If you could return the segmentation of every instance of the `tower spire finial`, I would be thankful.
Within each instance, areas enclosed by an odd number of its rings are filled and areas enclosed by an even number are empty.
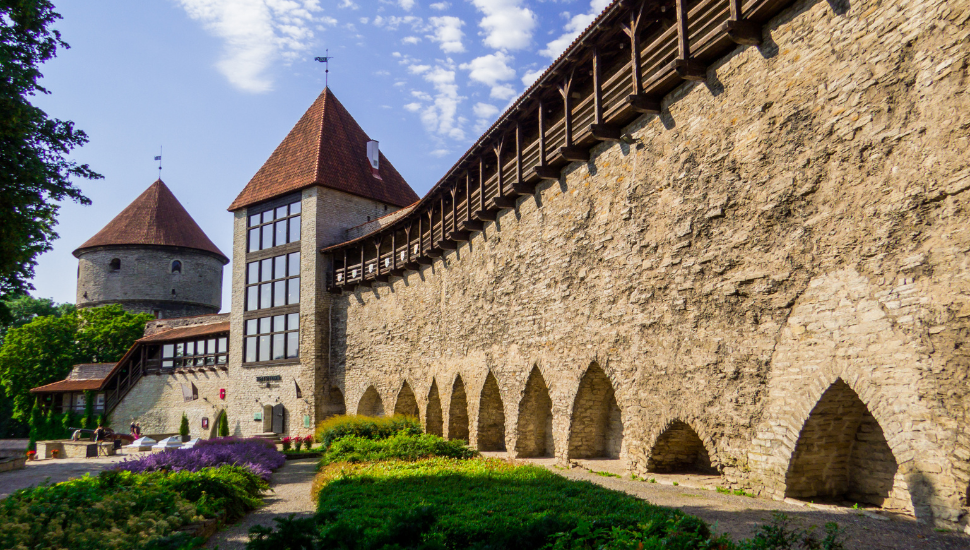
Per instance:
[[[160,153],[159,155],[154,157],[154,160],[159,162],[158,169],[159,173],[158,176],[158,180],[162,179],[161,178],[162,165],[161,160],[162,162],[162,146],[160,146]]]
[[[326,55],[322,56],[314,57],[315,61],[321,62],[325,64],[325,87],[328,87],[329,67],[329,61],[334,58],[329,55],[329,49],[326,49]]]

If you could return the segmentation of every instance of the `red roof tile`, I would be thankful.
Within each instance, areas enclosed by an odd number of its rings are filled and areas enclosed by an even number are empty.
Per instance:
[[[150,342],[159,342],[168,341],[212,335],[220,333],[229,332],[230,326],[229,322],[218,323],[177,328],[158,333],[150,336],[144,337],[136,341],[141,343]]]
[[[104,379],[89,379],[87,380],[64,380],[56,382],[43,386],[31,389],[30,393],[38,393],[61,392],[99,390]]]
[[[165,184],[159,178],[154,183],[94,236],[73,252],[76,257],[85,249],[103,246],[124,245],[140,245],[173,246],[195,249],[212,253],[220,257],[226,264],[230,260],[217,248],[188,213]]]
[[[417,201],[418,196],[381,152],[379,163],[381,179],[374,178],[366,154],[366,144],[370,139],[328,88],[323,91],[230,206],[227,210],[234,211],[288,193],[318,185],[402,207]]]

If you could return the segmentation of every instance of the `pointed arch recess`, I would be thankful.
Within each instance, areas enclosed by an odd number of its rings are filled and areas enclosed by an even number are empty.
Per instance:
[[[505,420],[504,407],[496,377],[489,371],[483,388],[480,400],[478,428],[478,450],[483,451],[506,451],[505,436]]]
[[[394,410],[394,415],[402,415],[419,418],[419,409],[414,392],[406,380],[398,394]]]
[[[426,420],[426,433],[443,437],[443,419],[442,406],[439,391],[435,380],[432,382],[428,397],[428,403],[425,416]]]
[[[694,429],[684,421],[674,420],[664,429],[651,450],[647,463],[648,472],[665,473],[691,473],[711,475],[717,474],[717,470],[712,466],[709,454],[704,444]]]
[[[327,400],[324,411],[324,419],[333,416],[346,414],[346,406],[344,396],[340,389],[334,386],[330,390],[328,393]]]
[[[800,433],[791,458],[786,476],[786,497],[843,500],[880,506],[913,510],[904,478],[898,474],[898,465],[879,424],[855,391],[839,377],[823,394],[809,415]]]
[[[368,387],[361,399],[356,410],[358,415],[377,417],[384,416],[385,412],[382,400],[375,387],[373,385]]]
[[[458,375],[453,385],[451,399],[449,408],[448,427],[448,440],[462,440],[468,442],[469,438],[469,424],[466,391],[464,384],[460,375]]]
[[[552,405],[547,386],[541,373],[538,368],[534,366],[527,381],[523,397],[519,405],[517,424],[516,457],[549,457],[554,455],[554,444],[552,428]]]
[[[573,406],[570,429],[568,458],[619,458],[623,439],[623,429],[621,413],[616,401],[614,389],[611,382],[599,364],[592,363],[582,378]]]

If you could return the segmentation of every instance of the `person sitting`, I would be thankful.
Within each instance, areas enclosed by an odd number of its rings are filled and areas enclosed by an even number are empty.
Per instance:
[[[71,437],[72,442],[73,441],[79,441],[81,437],[81,430],[79,429],[74,431]]]
[[[107,434],[105,428],[99,423],[97,428],[94,432],[93,440],[96,442],[105,440]]]

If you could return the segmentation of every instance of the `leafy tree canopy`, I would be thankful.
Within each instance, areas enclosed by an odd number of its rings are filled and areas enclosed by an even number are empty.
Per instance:
[[[145,323],[154,318],[150,314],[128,314],[118,304],[79,310],[60,316],[45,316],[35,318],[21,327],[9,329],[0,352],[0,382],[7,397],[13,401],[13,418],[26,419],[34,402],[29,389],[62,380],[76,363],[117,362],[136,340],[143,335]]]
[[[7,314],[7,319],[0,319],[0,346],[2,346],[3,336],[9,328],[19,328],[37,317],[50,316],[60,317],[75,311],[74,304],[66,303],[56,304],[51,298],[36,298],[26,294],[19,294],[2,301],[4,309]]]
[[[51,242],[58,237],[54,230],[59,201],[68,199],[84,204],[91,203],[72,182],[70,178],[97,179],[103,177],[84,165],[65,158],[71,151],[87,142],[87,134],[74,128],[73,122],[52,118],[28,101],[33,96],[50,92],[38,83],[42,77],[38,66],[56,56],[57,49],[70,47],[51,26],[60,16],[48,0],[0,0],[0,221],[0,297],[28,289],[38,255],[52,248]]]

